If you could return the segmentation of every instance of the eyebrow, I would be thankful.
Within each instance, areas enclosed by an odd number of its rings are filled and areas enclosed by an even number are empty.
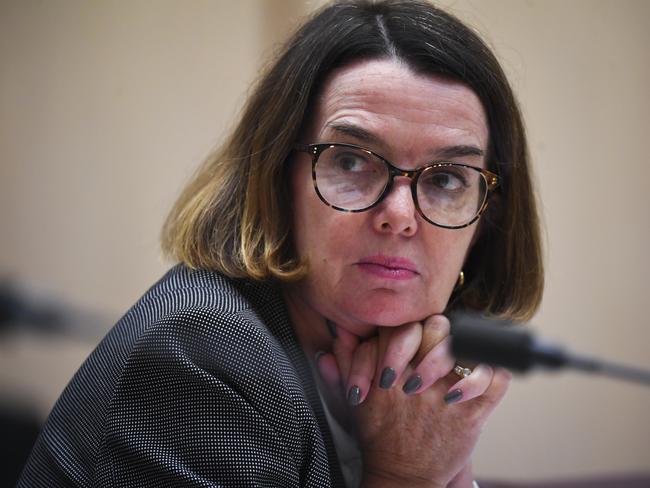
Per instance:
[[[352,137],[358,141],[375,145],[382,145],[382,140],[374,134],[358,126],[350,124],[339,124],[329,124],[326,126],[338,133]],[[472,156],[476,156],[481,157],[485,155],[485,151],[479,147],[474,145],[454,145],[441,148],[434,152],[434,159],[441,160]]]
[[[447,159],[460,157],[475,156],[484,156],[485,151],[480,148],[476,146],[470,145],[456,145],[454,146],[449,146],[436,151],[436,157],[443,159]]]
[[[374,144],[378,145],[382,142],[379,138],[370,132],[358,126],[350,124],[328,124],[327,127],[343,135],[350,136],[360,141]]]

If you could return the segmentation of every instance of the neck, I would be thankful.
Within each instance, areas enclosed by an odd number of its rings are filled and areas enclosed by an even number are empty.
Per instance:
[[[309,359],[311,360],[317,352],[327,352],[331,350],[334,337],[330,332],[326,322],[326,318],[318,313],[311,307],[289,287],[283,288],[283,295],[293,327],[294,331],[303,350]]]
[[[348,412],[345,397],[338,389],[331,390],[332,385],[326,385],[321,378],[316,361],[316,353],[321,352],[332,352],[334,337],[327,324],[327,319],[310,306],[295,290],[288,286],[283,289],[283,295],[294,331],[303,350],[315,374],[315,380],[321,394],[331,413],[345,430],[351,432],[350,416],[346,414]]]

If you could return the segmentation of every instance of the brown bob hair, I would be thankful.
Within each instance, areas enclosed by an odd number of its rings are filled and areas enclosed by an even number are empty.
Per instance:
[[[234,278],[298,280],[308,272],[308,267],[293,251],[290,189],[287,168],[293,145],[308,121],[311,106],[325,78],[335,69],[353,61],[363,59],[396,58],[418,73],[440,75],[463,82],[475,92],[483,104],[488,120],[490,140],[486,167],[499,175],[500,185],[486,212],[480,219],[478,236],[464,266],[465,286],[452,297],[450,308],[462,307],[492,315],[521,320],[530,318],[542,300],[543,276],[539,223],[531,179],[525,131],[515,97],[495,56],[477,35],[453,16],[425,2],[384,0],[375,1],[339,1],[320,10],[288,40],[277,59],[260,78],[245,106],[239,123],[221,148],[204,163],[179,197],[166,221],[163,231],[163,250],[169,255],[191,267],[215,270]]]

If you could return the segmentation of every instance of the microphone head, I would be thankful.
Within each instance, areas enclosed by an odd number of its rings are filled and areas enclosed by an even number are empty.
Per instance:
[[[451,331],[451,348],[453,354],[456,358],[485,363],[495,366],[500,366],[515,371],[523,372],[533,368],[535,361],[533,350],[533,336],[525,330],[518,328],[514,322],[505,320],[492,319],[468,312],[455,312],[450,315]]]

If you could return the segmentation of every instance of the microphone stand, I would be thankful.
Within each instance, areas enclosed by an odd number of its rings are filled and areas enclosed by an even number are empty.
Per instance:
[[[538,339],[529,331],[519,327],[510,321],[490,319],[474,314],[463,312],[457,312],[450,315],[451,329],[451,347],[453,355],[458,358],[480,362],[503,367],[516,372],[526,372],[536,367],[551,369],[570,368],[585,372],[607,376],[650,386],[650,370],[600,359],[571,352],[559,345]]]

